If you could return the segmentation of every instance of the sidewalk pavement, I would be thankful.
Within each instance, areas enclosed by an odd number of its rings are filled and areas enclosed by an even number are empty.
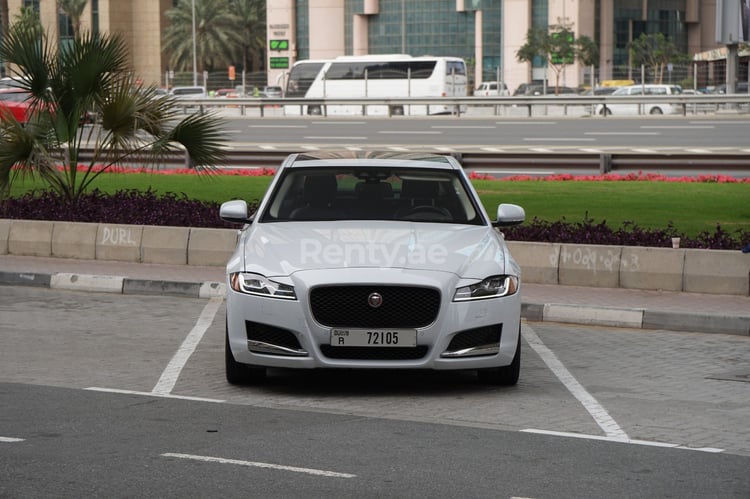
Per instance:
[[[530,321],[545,321],[607,326],[733,334],[750,336],[750,296],[702,294],[616,288],[600,288],[522,283],[522,316]],[[35,286],[83,291],[134,294],[158,294],[193,297],[224,296],[226,290],[224,268],[211,266],[163,265],[96,260],[84,260],[6,255],[0,255],[0,285],[14,285]]]

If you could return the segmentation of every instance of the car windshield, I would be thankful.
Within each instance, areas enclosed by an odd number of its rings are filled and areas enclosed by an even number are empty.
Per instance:
[[[421,222],[455,223],[479,225],[485,223],[461,176],[456,171],[422,168],[384,168],[362,167],[308,168],[288,169],[279,180],[261,218],[261,222],[355,220],[397,220]]]

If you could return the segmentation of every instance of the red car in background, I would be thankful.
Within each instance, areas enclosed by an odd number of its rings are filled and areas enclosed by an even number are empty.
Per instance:
[[[10,111],[17,121],[22,124],[27,124],[29,117],[29,112],[30,104],[28,100],[31,94],[27,91],[19,88],[5,88],[0,90],[0,109]],[[1,119],[4,113],[0,113],[0,117]]]

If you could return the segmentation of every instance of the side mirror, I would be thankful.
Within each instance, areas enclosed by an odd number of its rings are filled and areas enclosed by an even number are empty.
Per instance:
[[[251,220],[248,215],[248,204],[243,200],[233,200],[222,203],[219,213],[221,219],[228,222],[242,224],[251,223]]]
[[[496,227],[507,227],[522,224],[525,220],[525,210],[520,206],[513,204],[504,204],[499,204],[497,211],[497,219],[492,225]]]

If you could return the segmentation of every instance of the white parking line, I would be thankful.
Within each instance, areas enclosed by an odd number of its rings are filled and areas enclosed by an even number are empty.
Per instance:
[[[0,436],[0,442],[5,443],[12,443],[21,442],[25,440],[25,439],[20,438],[8,437],[4,437]]]
[[[225,403],[226,400],[201,397],[186,396],[167,394],[161,394],[152,392],[148,392],[129,390],[108,388],[96,387],[88,387],[84,390],[92,391],[130,395],[146,396],[151,397],[163,398],[185,400],[215,403]]]
[[[523,429],[521,432],[573,438],[604,441],[656,447],[673,448],[711,453],[720,453],[724,451],[723,449],[708,447],[692,447],[669,443],[651,441],[624,439],[613,437],[609,437],[576,433],[551,431],[532,429]]]
[[[605,409],[573,376],[558,359],[554,353],[545,345],[531,327],[525,325],[522,336],[537,354],[574,397],[579,400],[595,421],[604,432],[607,437],[623,440],[629,440],[628,436],[624,431],[614,420]]]
[[[200,461],[205,462],[210,462],[222,464],[230,464],[250,467],[254,467],[294,472],[327,477],[338,478],[356,478],[355,474],[344,473],[308,468],[304,468],[266,463],[231,459],[216,457],[176,453],[164,453],[160,456]]]
[[[163,372],[152,392],[159,395],[167,395],[171,393],[183,368],[212,322],[220,306],[223,302],[223,297],[216,297],[210,299],[204,308],[195,325],[186,338]]]

